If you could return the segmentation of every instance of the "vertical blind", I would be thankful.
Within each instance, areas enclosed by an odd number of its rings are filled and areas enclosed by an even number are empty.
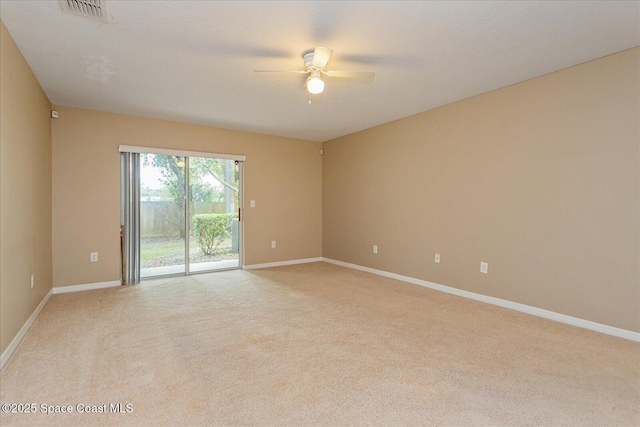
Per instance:
[[[121,171],[122,175],[121,182],[121,220],[124,243],[122,256],[123,258],[123,284],[139,283],[140,279],[140,153],[121,152]]]

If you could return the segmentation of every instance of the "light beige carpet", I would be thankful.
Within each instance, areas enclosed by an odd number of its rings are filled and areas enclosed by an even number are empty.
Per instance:
[[[559,425],[640,426],[640,344],[384,278],[323,263],[249,271],[235,271],[151,281],[132,286],[53,296],[0,376],[0,403],[36,403],[37,414],[1,414],[1,425],[268,425],[272,426],[355,425]],[[98,414],[77,413],[77,405],[110,405],[131,403],[133,412]],[[41,405],[71,405],[74,413],[43,415]]]

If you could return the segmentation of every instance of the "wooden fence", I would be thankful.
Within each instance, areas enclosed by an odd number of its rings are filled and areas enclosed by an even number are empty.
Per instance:
[[[175,202],[171,201],[141,201],[140,206],[141,236],[146,237],[173,236],[179,236],[181,225],[184,221],[183,212]],[[190,204],[190,214],[213,213],[225,213],[226,205],[224,202],[198,202]]]

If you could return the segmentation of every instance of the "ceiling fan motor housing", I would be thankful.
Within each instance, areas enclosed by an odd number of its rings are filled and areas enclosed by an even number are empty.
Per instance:
[[[302,54],[303,60],[304,58],[305,69],[313,68],[313,63],[314,53],[315,49],[309,49],[305,51]]]

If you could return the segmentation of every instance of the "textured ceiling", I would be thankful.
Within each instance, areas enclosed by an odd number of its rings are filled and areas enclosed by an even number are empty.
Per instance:
[[[106,0],[111,23],[101,23],[61,11],[58,1],[1,1],[0,15],[52,103],[318,141],[324,141],[640,45],[640,3],[635,1],[564,1],[388,2],[342,1],[322,2],[122,1]],[[373,83],[326,79],[325,91],[309,105],[303,77],[293,74],[253,73],[253,69],[303,69],[302,51],[322,44],[335,50],[328,68],[376,71]]]

